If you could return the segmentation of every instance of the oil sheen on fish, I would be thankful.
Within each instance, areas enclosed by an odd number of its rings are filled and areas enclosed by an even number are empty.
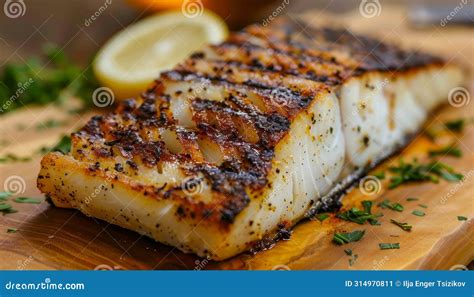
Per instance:
[[[220,44],[209,46],[193,55],[172,70],[162,73],[151,88],[140,97],[122,102],[114,113],[95,116],[79,131],[72,134],[72,150],[70,154],[50,153],[43,158],[37,186],[59,207],[75,208],[86,214],[135,231],[182,250],[217,260],[226,259],[251,248],[256,242],[287,229],[312,212],[337,205],[337,199],[330,197],[335,190],[344,188],[356,177],[405,144],[407,137],[417,132],[431,111],[446,100],[450,90],[461,83],[462,74],[459,68],[431,55],[405,50],[341,29],[308,27],[303,34],[293,20],[281,19],[268,26],[252,25]]]

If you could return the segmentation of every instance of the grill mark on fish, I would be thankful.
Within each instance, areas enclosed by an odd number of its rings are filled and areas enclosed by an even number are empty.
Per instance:
[[[135,101],[127,100],[120,104],[116,113],[94,117],[78,132],[73,134],[73,143],[82,143],[91,147],[98,158],[113,158],[116,149],[136,171],[136,158],[140,159],[148,167],[160,166],[162,162],[175,162],[189,175],[202,174],[212,187],[212,200],[206,203],[182,196],[183,186],[163,187],[146,187],[136,185],[136,189],[158,199],[175,199],[179,201],[178,215],[182,217],[190,216],[218,222],[226,229],[250,201],[246,189],[259,190],[268,185],[267,177],[270,170],[275,146],[289,130],[292,118],[307,107],[321,93],[330,92],[329,88],[343,83],[346,79],[372,71],[401,71],[430,64],[442,63],[442,60],[425,54],[407,52],[366,37],[356,36],[344,29],[309,29],[310,35],[319,37],[315,42],[308,36],[303,35],[297,36],[295,24],[288,22],[276,25],[271,29],[253,26],[231,37],[228,42],[214,48],[223,50],[230,45],[239,44],[250,35],[269,46],[274,52],[295,60],[327,63],[328,67],[344,69],[329,76],[304,72],[304,67],[288,70],[278,63],[279,68],[261,64],[236,61],[225,62],[207,59],[204,54],[197,53],[173,70],[163,73],[155,85]],[[243,104],[244,97],[236,92],[221,103],[197,96],[191,103],[196,128],[185,128],[180,126],[170,109],[170,102],[174,95],[165,93],[164,80],[179,82],[208,80],[215,86],[252,91],[266,98],[282,98],[287,100],[284,114],[273,111],[264,113]],[[215,164],[204,161],[194,153],[198,148],[196,141],[204,136],[209,138],[225,151],[232,147],[237,154],[226,154],[223,163]],[[163,140],[155,137],[155,132],[162,128],[176,132],[178,142],[188,149],[182,153],[172,153]],[[252,123],[257,132],[258,141],[252,144],[238,129],[236,119]],[[215,75],[201,73],[195,66],[199,61],[215,67],[209,72]],[[242,47],[251,54],[261,47],[256,44],[249,44]],[[255,76],[238,82],[235,75],[246,75],[251,73]],[[214,126],[209,119],[211,115],[219,118]],[[230,132],[221,127],[232,127]],[[299,86],[289,83],[293,79]]]

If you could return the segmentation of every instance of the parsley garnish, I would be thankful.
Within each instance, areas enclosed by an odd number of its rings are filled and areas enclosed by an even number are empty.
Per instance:
[[[390,249],[398,249],[400,248],[400,244],[398,243],[379,243],[379,246],[381,250]]]
[[[41,202],[41,200],[35,198],[25,197],[18,197],[13,200],[13,201],[17,203],[23,203],[36,204],[40,204]]]
[[[365,230],[358,230],[348,233],[335,233],[332,241],[339,245],[347,244],[347,243],[359,241],[364,235],[365,234]]]
[[[316,215],[316,219],[320,221],[321,222],[322,222],[328,218],[329,218],[329,215],[325,213],[321,213],[321,214]]]
[[[375,220],[382,215],[378,214],[380,215],[374,215],[367,211],[367,209],[365,210],[360,210],[356,207],[352,207],[352,208],[344,212],[337,214],[336,217],[337,217],[344,220],[354,222],[358,224],[363,224],[367,221],[371,220]]]
[[[447,181],[458,181],[462,180],[463,176],[462,174],[454,172],[452,168],[447,165],[440,162],[434,161],[427,164],[421,164],[416,160],[413,161],[413,163],[406,163],[401,159],[398,167],[390,167],[390,171],[395,174],[390,181],[389,188],[391,189],[395,188],[404,183],[410,182],[421,181],[430,181],[434,183],[439,183],[439,176]]]
[[[402,205],[399,203],[393,203],[391,202],[387,199],[384,200],[384,201],[378,204],[378,206],[384,209],[388,208],[389,209],[399,212],[402,212],[404,209],[403,205]]]
[[[64,134],[57,144],[52,147],[48,148],[49,147],[42,147],[38,152],[38,153],[43,154],[49,153],[49,152],[53,151],[58,151],[64,153],[62,154],[66,154],[70,152],[72,146],[72,142],[70,137]]]
[[[355,262],[357,260],[358,256],[357,254],[353,254],[353,253],[352,249],[346,249],[343,251],[347,254],[346,255],[350,256],[349,261],[348,259],[349,265],[350,266],[352,266]]]
[[[394,224],[401,228],[402,230],[407,231],[411,231],[412,227],[412,226],[407,223],[405,223],[399,222],[393,219],[389,220]]]
[[[4,213],[2,214],[4,215],[17,212],[17,210],[13,209],[11,205],[7,203],[2,202],[1,204],[0,202],[0,212]]]
[[[457,120],[449,121],[445,123],[444,124],[444,125],[448,130],[459,133],[462,132],[465,126],[465,120],[463,119],[459,119]]]
[[[418,201],[419,199],[418,198],[414,198],[410,197],[411,198],[408,198],[405,200],[409,202],[410,201]]]
[[[26,162],[31,160],[31,157],[21,157],[14,154],[8,154],[3,157],[0,157],[0,163],[20,162]]]
[[[16,228],[11,227],[7,229],[7,233],[15,233],[19,230]]]
[[[462,152],[459,148],[454,145],[456,144],[452,144],[435,150],[431,150],[428,152],[430,157],[433,157],[441,155],[441,156],[448,155],[453,156],[458,158],[462,157]]]
[[[463,216],[457,216],[457,219],[460,221],[467,221],[468,218]]]
[[[424,204],[418,204],[418,206],[419,206],[426,209],[427,207],[428,209],[428,206]]]
[[[383,180],[385,177],[385,173],[383,172],[376,172],[378,173],[374,173],[373,176],[374,176],[380,180]]]
[[[27,59],[26,63],[18,64],[11,63],[4,66],[3,70],[0,74],[0,107],[1,113],[7,113],[24,106],[34,104],[39,105],[43,105],[51,103],[62,104],[65,98],[73,96],[81,98],[84,102],[84,106],[90,106],[92,93],[98,86],[90,68],[84,70],[73,64],[71,60],[57,47],[49,45],[44,48],[43,55],[44,59],[33,58]]]
[[[417,210],[415,210],[411,213],[414,215],[418,216],[422,217],[420,216],[425,216],[425,213],[423,211]]]
[[[13,193],[7,192],[0,192],[0,201],[4,201],[9,198],[12,194]]]

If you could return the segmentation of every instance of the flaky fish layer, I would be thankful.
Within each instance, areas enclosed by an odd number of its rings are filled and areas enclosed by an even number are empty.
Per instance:
[[[337,199],[332,199],[335,189],[347,186],[357,176],[403,145],[407,137],[417,132],[431,110],[445,100],[450,89],[460,84],[462,76],[459,69],[429,55],[407,51],[340,29],[308,28],[305,34],[298,34],[298,26],[291,21],[283,19],[268,27],[252,26],[232,35],[225,43],[208,47],[192,56],[174,69],[161,74],[154,86],[139,98],[124,101],[114,113],[93,117],[87,125],[72,135],[73,146],[71,154],[50,153],[43,158],[38,183],[40,190],[51,197],[56,206],[78,209],[84,213],[141,233],[185,251],[219,260],[226,259],[250,248],[256,242],[272,234],[282,234],[311,210],[337,206]]]

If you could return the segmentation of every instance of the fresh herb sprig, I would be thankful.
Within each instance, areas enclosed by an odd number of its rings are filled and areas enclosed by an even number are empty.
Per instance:
[[[355,231],[347,233],[335,233],[333,237],[333,242],[339,245],[347,244],[347,243],[359,241],[364,235],[365,234],[365,230],[355,230]]]
[[[444,147],[438,149],[430,150],[428,153],[430,157],[442,156],[449,155],[447,156],[452,156],[458,158],[462,157],[462,152],[455,144],[451,144]]]
[[[12,63],[5,65],[0,73],[0,115],[17,109],[26,105],[43,105],[51,103],[62,104],[66,98],[73,96],[82,99],[84,107],[91,106],[92,102],[91,98],[94,91],[98,86],[90,67],[85,70],[75,64],[66,56],[64,52],[57,47],[52,45],[48,45],[44,47],[42,58],[34,57],[29,59],[24,63]]]
[[[465,119],[462,118],[460,119],[449,121],[444,123],[444,127],[453,132],[460,133],[462,132],[464,128],[466,123]]]
[[[463,175],[454,171],[454,169],[447,165],[438,161],[433,161],[426,164],[421,164],[416,159],[411,163],[407,163],[402,160],[401,159],[398,166],[393,166],[389,168],[393,175],[390,180],[389,188],[392,189],[397,187],[402,184],[411,182],[430,181],[434,183],[438,183],[440,177],[447,181],[462,181]]]
[[[412,227],[412,225],[410,225],[407,223],[397,221],[393,219],[389,220],[394,224],[401,228],[402,230],[407,231],[411,231]]]
[[[399,203],[392,203],[390,200],[386,199],[385,200],[379,203],[378,206],[384,209],[388,209],[387,208],[398,212],[402,212],[404,209],[403,205],[402,205]]]
[[[374,223],[370,223],[374,225],[377,223],[377,218],[381,217],[381,213],[376,215],[371,213],[370,210],[370,206],[368,209],[366,203],[365,209],[361,210],[356,207],[352,207],[352,208],[341,213],[339,213],[335,216],[337,217],[344,220],[354,222],[358,224],[363,224],[368,221]],[[370,204],[371,206],[371,203],[369,200]]]
[[[325,213],[320,213],[322,214],[317,214],[315,217],[316,219],[322,223],[325,220],[329,218],[329,214]]]
[[[400,244],[398,243],[379,243],[379,246],[381,250],[392,249],[400,249]]]
[[[418,210],[414,210],[413,212],[412,210],[412,214],[416,216],[423,217],[421,216],[425,216],[425,213],[422,211]]]

